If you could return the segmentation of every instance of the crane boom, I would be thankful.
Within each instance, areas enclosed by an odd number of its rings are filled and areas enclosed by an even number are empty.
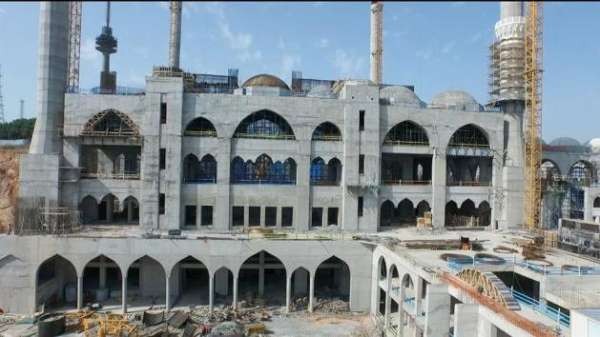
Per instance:
[[[542,8],[542,3],[537,1],[528,1],[525,34],[525,85],[526,89],[525,106],[525,181],[524,224],[530,231],[540,228],[541,208],[541,175],[540,170],[542,150],[541,137],[542,91],[542,29],[543,25]]]

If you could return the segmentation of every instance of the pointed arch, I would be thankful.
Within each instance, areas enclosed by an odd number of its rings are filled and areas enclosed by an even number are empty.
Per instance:
[[[313,132],[312,137],[312,141],[338,141],[342,140],[342,135],[339,128],[334,124],[330,122],[322,122]]]
[[[393,225],[395,209],[395,206],[393,202],[389,200],[387,200],[381,204],[380,211],[380,226],[386,227],[389,226]]]
[[[269,110],[261,110],[256,112],[252,113],[242,120],[235,130],[233,138],[246,138],[269,139],[280,139],[295,140],[295,135],[291,126],[281,115]]]
[[[593,207],[596,208],[600,208],[600,196],[599,196],[595,198],[593,202]]]
[[[220,304],[233,306],[233,293],[234,273],[228,268],[224,266],[220,266],[214,273],[213,281],[214,297],[215,304]]]
[[[81,133],[82,136],[112,136],[135,137],[140,135],[139,128],[126,114],[114,109],[107,109],[96,114],[90,119],[86,123]]]
[[[397,211],[399,220],[401,225],[416,226],[416,219],[414,207],[413,202],[406,198],[405,197],[398,205]]]
[[[341,259],[334,255],[323,261],[317,268],[315,274],[315,296],[318,298],[336,298],[349,303],[350,297],[351,272],[347,263]],[[314,308],[316,312],[319,310],[318,306]]]
[[[596,174],[594,165],[588,161],[584,160],[579,160],[574,163],[570,166],[568,176],[570,180],[577,183],[581,185],[588,185],[591,183],[596,181]]]
[[[423,127],[416,123],[408,120],[402,122],[397,124],[389,130],[384,139],[384,145],[429,145],[429,141],[427,133]]]
[[[139,222],[139,203],[137,199],[133,196],[127,196],[123,201],[123,209],[121,213],[120,218],[129,223],[133,223],[138,224]]]
[[[203,117],[197,117],[188,123],[186,127],[184,132],[184,136],[209,137],[217,137],[217,132],[212,122],[207,119]]]
[[[461,204],[460,211],[461,215],[466,216],[476,216],[476,209],[475,204],[471,199],[467,199]]]
[[[80,217],[83,224],[87,224],[92,223],[98,220],[98,203],[96,199],[90,195],[86,195],[81,201],[79,205]]]
[[[482,201],[479,205],[477,209],[477,211],[479,219],[479,226],[489,226],[491,223],[491,208],[488,202],[486,201]]]
[[[120,266],[112,259],[105,255],[101,254],[88,261],[84,267],[82,276],[83,280],[83,293],[93,294],[94,298],[94,301],[102,302],[111,298],[119,298],[122,288],[122,274]]]
[[[424,217],[426,212],[430,212],[431,210],[431,208],[427,201],[423,200],[417,204],[416,211],[417,218],[418,217]]]
[[[117,218],[121,208],[120,200],[115,196],[111,192],[103,197],[100,201],[98,208],[98,220],[108,222],[113,222]]]
[[[214,156],[210,154],[205,154],[202,158],[199,163],[198,168],[198,174],[199,182],[210,183],[216,183],[217,175],[217,162]]]
[[[490,146],[488,137],[485,131],[480,127],[474,124],[468,124],[461,127],[454,132],[449,141],[448,147],[466,147],[485,148],[489,148]]]
[[[169,273],[169,277],[171,277],[171,284],[178,284],[178,301],[175,305],[184,306],[197,304],[201,304],[205,305],[209,304],[209,287],[210,279],[209,272],[206,265],[201,261],[190,255],[180,260],[174,265]]]
[[[238,276],[238,294],[251,294],[253,298],[263,298],[267,301],[271,301],[276,302],[271,304],[285,304],[286,294],[286,269],[284,264],[279,258],[265,250],[261,250],[246,259],[239,269]],[[265,265],[269,265],[269,269],[265,269]],[[266,298],[265,294],[270,294]]]
[[[77,272],[73,263],[61,255],[56,254],[48,258],[38,265],[35,276],[36,286],[35,296],[36,310],[38,310],[38,306],[44,305],[45,309],[57,307],[76,307],[76,297],[73,295],[77,285]]]
[[[145,298],[151,300],[151,304],[164,304],[166,301],[166,278],[167,272],[164,266],[156,259],[148,255],[143,255],[131,263],[127,269],[127,292],[130,293],[139,292],[142,298]]]
[[[305,298],[309,295],[310,273],[306,268],[302,267],[298,267],[292,272],[291,277],[291,300],[292,308],[289,310],[293,311],[308,310],[308,303],[304,301],[298,301],[296,299]]]

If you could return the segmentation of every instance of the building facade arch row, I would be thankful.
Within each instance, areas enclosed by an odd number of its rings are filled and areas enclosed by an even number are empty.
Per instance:
[[[259,248],[255,248],[248,250],[245,254],[241,255],[236,264],[235,268],[236,272],[234,275],[239,275],[240,270],[247,260],[256,255],[262,252],[269,254],[279,260],[283,266],[287,277],[289,274],[289,262],[284,258],[279,255],[274,254],[269,250],[263,248],[257,247]]]
[[[428,130],[422,123],[416,120],[418,119],[407,117],[402,117],[393,123],[389,123],[381,130],[380,137],[380,144],[384,144],[390,135],[392,137],[392,131],[397,128],[404,126],[414,128],[414,132],[423,132],[423,136],[421,140],[423,144],[418,144],[420,145],[430,147],[432,143],[431,139],[432,129]],[[414,146],[416,144],[407,144],[410,146]]]
[[[256,109],[248,110],[247,112],[239,113],[239,118],[232,124],[233,130],[229,129],[225,134],[228,138],[248,138],[245,136],[251,136],[253,130],[256,132],[254,136],[262,134],[262,132],[267,131],[272,127],[276,127],[280,131],[286,135],[285,139],[289,140],[310,139],[310,134],[307,138],[305,135],[300,135],[289,120],[294,120],[294,117],[276,109],[265,107]],[[271,121],[268,123],[264,123],[252,124],[253,122],[265,120]],[[265,139],[262,137],[252,137],[249,138]]]
[[[343,163],[343,154],[341,153],[323,153],[319,152],[318,154],[315,153],[311,155],[311,161],[310,159],[311,165],[316,159],[321,158],[326,166],[328,164],[332,161],[330,160],[336,159],[341,163]]]
[[[120,256],[113,255],[109,253],[97,253],[93,254],[87,254],[79,260],[76,266],[77,274],[78,276],[82,276],[85,269],[91,262],[97,258],[104,256],[105,258],[109,259],[117,265],[121,274],[122,275],[126,275],[128,269],[125,269],[124,259],[119,257]]]
[[[386,248],[381,245],[377,245],[373,252],[373,262],[379,261],[379,258],[383,256],[388,264],[388,266],[394,265],[397,268],[399,275],[411,274],[412,275],[417,275],[418,273],[414,266],[411,266],[407,260],[399,257],[393,252]]]
[[[107,122],[109,118],[115,118],[119,120],[122,126],[125,126],[124,135],[136,137],[141,136],[141,130],[137,123],[133,119],[130,114],[114,108],[108,108],[95,113],[90,116],[85,123],[82,124],[79,134],[82,136],[93,136],[98,134],[98,132],[105,131],[110,131],[110,126]],[[99,131],[98,128],[104,129]],[[117,133],[121,134],[121,130]]]
[[[161,257],[148,254],[140,254],[130,257],[128,257],[126,261],[123,265],[127,269],[123,268],[123,269],[127,271],[128,271],[135,262],[143,258],[148,258],[156,262],[161,266],[162,270],[164,273],[164,275],[167,275],[167,271],[171,270],[168,266],[172,263],[167,256],[161,256]]]
[[[474,204],[476,208],[483,202],[485,201],[486,202],[490,205],[492,205],[490,201],[488,200],[487,196],[479,196],[474,194],[472,195],[466,195],[454,196],[446,200],[446,204],[453,202],[457,205],[458,209],[460,209],[463,204],[467,201],[470,200]]]
[[[191,254],[179,254],[170,257],[164,264],[165,269],[168,273],[167,275],[170,277],[178,264],[184,260],[188,258],[192,258],[202,264],[207,270],[210,276],[212,275],[209,267],[205,260],[208,260],[208,258],[202,259],[201,257]]]
[[[288,153],[280,151],[268,152],[261,151],[251,152],[246,151],[240,152],[231,155],[231,162],[237,157],[241,158],[245,162],[252,161],[250,162],[256,163],[257,159],[264,155],[270,159],[273,164],[279,161],[283,164],[286,160],[291,159],[297,164],[299,161]]]
[[[32,277],[34,288],[35,290],[38,279],[38,274],[41,267],[47,262],[57,257],[61,258],[69,263],[71,267],[75,270],[77,277],[82,277],[85,263],[76,259],[76,256],[72,256],[58,252],[53,252],[55,253],[50,253],[49,257],[40,259],[34,264],[33,277]],[[15,257],[16,259],[20,259],[19,258],[11,254],[4,256],[0,260],[1,261],[11,256]]]

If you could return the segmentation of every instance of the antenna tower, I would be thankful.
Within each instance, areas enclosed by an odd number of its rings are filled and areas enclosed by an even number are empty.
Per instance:
[[[67,87],[69,92],[77,92],[79,88],[79,78],[80,56],[81,27],[82,11],[82,1],[73,1],[69,3],[69,56],[68,79]]]

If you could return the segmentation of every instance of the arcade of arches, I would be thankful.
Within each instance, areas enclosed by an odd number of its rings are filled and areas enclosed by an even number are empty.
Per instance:
[[[139,258],[127,266],[121,266],[108,256],[100,255],[88,261],[83,267],[80,276],[72,262],[62,256],[56,255],[42,262],[38,268],[36,280],[36,307],[57,310],[80,308],[90,303],[101,303],[105,309],[120,309],[127,311],[128,306],[142,307],[154,305],[177,306],[206,305],[211,309],[216,305],[237,305],[241,300],[250,305],[261,304],[286,307],[290,310],[298,310],[319,311],[323,299],[337,299],[347,302],[349,310],[350,292],[350,268],[344,261],[335,256],[322,261],[315,270],[299,266],[289,271],[279,258],[265,251],[261,251],[247,258],[237,270],[231,270],[224,266],[212,271],[201,261],[191,256],[181,259],[168,271],[158,260],[146,255]],[[295,300],[299,298],[307,298],[309,302]]]

